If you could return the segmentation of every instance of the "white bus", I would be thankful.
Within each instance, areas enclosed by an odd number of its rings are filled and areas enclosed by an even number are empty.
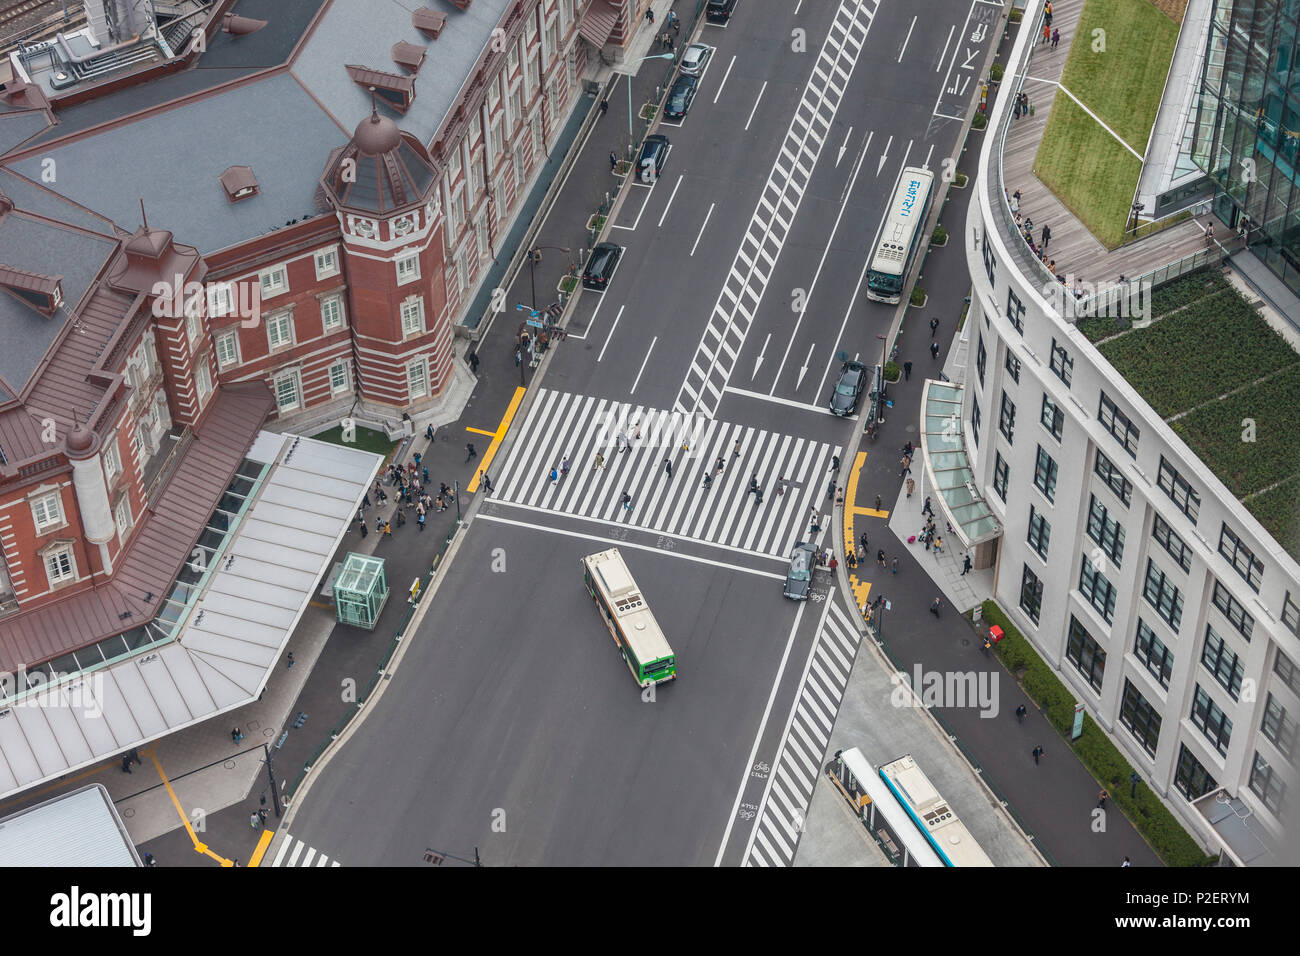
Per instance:
[[[945,866],[929,843],[912,822],[907,812],[857,747],[838,752],[831,768],[834,778],[869,831],[896,865],[904,867],[940,867]]]
[[[932,194],[933,175],[927,168],[907,167],[903,171],[897,188],[888,208],[878,243],[873,253],[868,276],[867,298],[871,300],[891,304],[899,304],[904,279],[920,245],[928,242],[925,227]]]
[[[584,583],[631,672],[641,687],[675,680],[675,655],[616,547],[582,558]]]
[[[944,864],[949,867],[990,867],[994,865],[910,754],[880,766],[879,775],[894,795]]]

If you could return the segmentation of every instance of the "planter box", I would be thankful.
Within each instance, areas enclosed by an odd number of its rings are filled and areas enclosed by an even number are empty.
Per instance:
[[[579,281],[578,276],[566,275],[561,278],[557,284],[556,290],[563,296],[571,295],[577,288]]]
[[[918,308],[925,308],[926,304],[928,301],[928,293],[922,300],[919,304],[911,302],[909,297],[909,307]]]
[[[657,107],[652,104],[646,103],[641,109],[639,115],[641,119],[647,122],[651,121],[655,116],[657,112]]]
[[[598,214],[592,214],[586,222],[586,230],[598,232],[603,228],[608,217]]]
[[[932,238],[930,243],[931,247],[941,247],[945,246],[948,242],[949,236],[945,235],[944,239],[941,241],[937,241]]]

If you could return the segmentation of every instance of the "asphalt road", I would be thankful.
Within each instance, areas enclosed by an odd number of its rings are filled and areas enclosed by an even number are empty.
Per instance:
[[[782,598],[783,558],[813,509],[825,515],[828,461],[859,426],[821,411],[842,351],[872,361],[894,312],[861,296],[863,264],[902,166],[949,155],[961,123],[935,116],[950,74],[978,44],[965,43],[971,2],[742,2],[728,28],[704,27],[700,38],[716,47],[691,111],[680,126],[661,126],[674,148],[654,188],[634,186],[614,222],[609,238],[627,249],[607,292],[580,297],[563,344],[491,471],[496,490],[469,528],[390,687],[351,739],[320,770],[291,822],[293,836],[348,865],[417,864],[426,846],[499,864],[736,863],[747,857],[757,823],[747,808],[770,790],[794,819],[807,799],[767,780],[800,700],[825,723],[839,705],[834,649],[827,649],[831,578],[821,573],[817,600],[799,606]],[[678,654],[680,679],[644,703],[580,584],[578,557],[617,542]],[[713,422],[688,452],[674,439],[612,457],[607,471],[590,469],[605,414],[628,407],[635,422],[656,410],[697,409]],[[729,468],[708,493],[700,486],[700,470],[721,453]],[[826,740],[812,722],[795,728],[816,763]],[[546,474],[566,454],[573,458],[571,475],[551,488]],[[760,505],[744,491],[748,473],[758,473],[767,497]],[[794,30],[806,30],[806,51],[792,49]],[[772,490],[778,476],[793,482],[786,496]],[[603,156],[609,145],[594,137],[585,148]],[[635,496],[631,511],[618,506],[624,490]],[[713,387],[688,389],[692,373]],[[831,69],[817,66],[825,46]]]

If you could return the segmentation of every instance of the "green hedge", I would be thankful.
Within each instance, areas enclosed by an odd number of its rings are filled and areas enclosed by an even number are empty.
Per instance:
[[[1077,741],[1068,740],[1073,724],[1075,698],[1017,629],[994,600],[985,600],[982,606],[983,619],[1002,628],[1005,638],[995,646],[998,658],[1012,673],[1017,675],[1026,694],[1035,701],[1087,769],[1110,791],[1112,801],[1121,809],[1166,865],[1188,867],[1213,865],[1218,857],[1208,857],[1146,783],[1137,784],[1135,797],[1130,797],[1129,775],[1134,769],[1091,717],[1085,714],[1082,733]]]
[[[1127,318],[1119,317],[1082,318],[1076,322],[1077,327],[1092,343],[1096,344],[1131,328],[1131,321]]]
[[[1233,288],[1220,271],[1204,269],[1158,288],[1152,295],[1152,316],[1159,317],[1209,295]]]
[[[1281,546],[1300,562],[1300,511],[1295,504],[1300,498],[1300,476],[1296,476],[1255,497],[1246,499],[1244,504]]]

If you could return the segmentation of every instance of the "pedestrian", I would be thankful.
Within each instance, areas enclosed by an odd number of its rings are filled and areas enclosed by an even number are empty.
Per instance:
[[[724,471],[725,463],[723,457],[719,456],[716,460],[715,465],[715,473],[720,474]]]
[[[893,558],[891,566],[892,570],[892,574],[897,575],[898,571],[898,558]]]
[[[759,486],[756,473],[751,476],[747,493],[757,493]]]
[[[902,453],[909,458],[913,457],[914,447],[911,441],[909,439],[902,448]]]
[[[850,548],[846,557],[846,562],[850,570],[855,570],[857,566],[856,552]]]
[[[1121,868],[1126,868],[1131,866],[1131,862],[1129,857],[1125,856],[1121,864]]]
[[[841,487],[837,489],[835,502],[837,507],[842,507],[844,503],[844,489]]]
[[[515,364],[518,368],[522,363],[522,351],[520,347],[517,347],[515,351]]]
[[[1018,718],[1018,722],[1022,723],[1027,711],[1026,707],[1022,702],[1016,709],[1015,714]]]
[[[402,527],[406,522],[403,509],[399,509],[395,512],[398,528]]]
[[[129,756],[123,756],[122,761],[122,771],[129,774],[133,772],[131,769],[131,762]]]
[[[675,44],[675,40],[673,34],[665,34],[667,48],[670,52],[674,51]]]
[[[883,568],[886,567],[886,557],[883,549],[878,549],[877,556],[877,562],[879,566]]]
[[[257,815],[261,823],[264,824],[268,818],[270,812],[265,808],[261,808],[257,811]]]
[[[608,107],[608,98],[603,98],[600,105],[600,111],[602,117],[607,113]]]
[[[425,438],[432,441],[434,436],[434,429],[431,423],[426,428]]]
[[[481,484],[484,491],[490,493],[493,489],[492,483],[487,473],[484,471],[479,473],[482,479]]]
[[[560,471],[561,477],[566,477],[570,469],[568,456],[566,455],[562,460],[560,467]]]
[[[966,554],[964,557],[963,565],[963,569],[961,573],[962,576],[966,575],[971,569],[972,565],[970,555]]]
[[[932,341],[930,347],[930,351],[933,359],[937,359],[939,355],[939,347],[937,343]]]
[[[235,727],[231,732],[231,736],[232,740],[235,744],[239,744],[243,740],[244,735],[238,727]]]
[[[838,561],[836,557],[832,555],[828,563],[829,570],[833,573],[837,570],[838,565]]]
[[[832,457],[830,469],[831,473],[836,473],[840,469],[841,463],[840,457],[837,455],[833,455]]]
[[[763,493],[761,485],[755,489],[755,501],[756,505],[761,505],[763,501]]]
[[[653,8],[648,7],[646,13],[645,18],[649,23],[653,24],[655,21]]]
[[[808,535],[811,538],[815,537],[821,532],[821,527],[817,519],[814,518],[810,525]]]
[[[776,491],[779,496],[783,496],[785,492],[788,483],[788,479],[784,477],[779,477],[777,483]]]
[[[1045,252],[1047,248],[1051,235],[1051,231],[1049,226],[1045,224],[1042,228],[1041,232],[1042,248]]]
[[[609,157],[612,171],[616,171],[619,163],[618,157],[616,151],[610,150]]]
[[[670,10],[668,21],[676,33],[680,31],[680,20],[676,13]]]
[[[364,519],[360,521],[359,528],[363,539],[368,536],[368,532],[367,525]]]
[[[391,537],[391,525],[390,521],[386,520],[383,523],[382,532],[382,536],[387,537]]]
[[[1051,31],[1050,26],[1046,23],[1044,23],[1041,42],[1046,43],[1050,41]]]
[[[257,813],[252,813],[249,820],[251,828],[255,829],[259,828],[261,821]]]
[[[466,443],[467,455],[466,462],[467,462],[476,457],[477,453],[473,443]]]
[[[912,368],[912,361],[904,361],[903,366],[905,380],[910,380],[910,375]]]
[[[900,460],[901,471],[900,472],[900,478],[902,478],[910,472],[910,458],[905,455]]]
[[[860,536],[860,542],[864,558],[869,547],[868,536],[866,532],[863,532]]]
[[[875,497],[875,504],[874,511],[880,511],[882,507],[882,501],[881,497],[878,493]]]
[[[1098,809],[1102,809],[1104,810],[1106,802],[1109,796],[1107,790],[1103,788],[1099,793]]]
[[[144,855],[143,860],[144,864],[151,867],[157,865],[156,859],[151,853],[147,852]]]
[[[632,499],[629,493],[624,492],[622,496],[622,504],[624,509],[630,512],[632,508]]]
[[[931,504],[931,500],[930,496],[927,496],[924,503],[922,511],[923,515],[928,514],[933,515]]]
[[[1045,753],[1044,749],[1041,745],[1037,745],[1032,752],[1033,757],[1036,765],[1038,765],[1041,757]]]
[[[132,748],[127,754],[127,758],[133,763],[142,765],[142,761],[136,748]]]
[[[424,529],[426,520],[426,515],[424,511],[420,511],[418,515],[418,529],[421,533]]]
[[[707,490],[711,487],[713,479],[711,472],[705,472],[703,475],[703,487]]]
[[[1060,38],[1060,33],[1059,28],[1053,28],[1051,45],[1054,50],[1058,46]]]
[[[929,324],[932,338],[935,338],[939,324],[939,321],[937,317],[932,317]]]
[[[664,460],[664,470],[667,477],[671,479],[673,472],[672,463],[670,459],[666,458]]]
[[[741,452],[740,451],[741,444],[740,439],[736,439],[733,448],[733,457],[739,457]]]
[[[925,549],[928,552],[931,548],[931,536],[930,531],[926,530],[922,532],[922,539],[924,543]]]
[[[934,552],[937,556],[943,552],[943,538],[936,536],[934,544]]]
[[[826,497],[829,500],[834,497],[836,490],[836,482],[832,476],[828,484]]]
[[[912,477],[908,477],[906,484],[906,495],[909,499],[913,495],[915,486],[915,481]]]
[[[936,618],[940,616],[941,600],[940,598],[936,597],[930,606],[929,610]]]
[[[296,664],[295,658],[293,652],[289,652],[287,655],[287,660],[286,669],[290,669]]]
[[[426,485],[430,482],[430,477],[429,472],[427,466],[422,469],[422,483]]]
[[[603,469],[606,467],[602,453],[596,451],[592,470]]]

